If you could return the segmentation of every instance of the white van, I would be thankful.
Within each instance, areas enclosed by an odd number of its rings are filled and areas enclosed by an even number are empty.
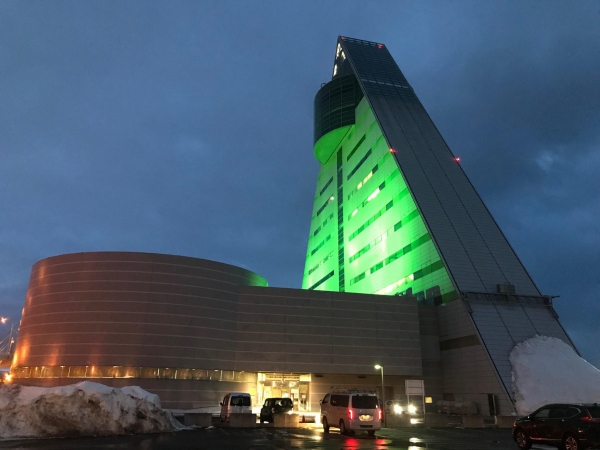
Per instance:
[[[340,434],[352,434],[357,430],[362,430],[367,431],[370,436],[374,436],[375,432],[381,429],[383,416],[383,412],[377,396],[374,392],[357,390],[346,390],[340,391],[336,390],[326,395],[321,401],[321,419],[324,432],[328,433],[330,427],[340,428]]]
[[[222,402],[220,402],[221,408],[220,418],[222,422],[228,421],[231,413],[252,413],[251,402],[251,395],[248,393],[232,392],[234,393],[229,393],[224,397]]]

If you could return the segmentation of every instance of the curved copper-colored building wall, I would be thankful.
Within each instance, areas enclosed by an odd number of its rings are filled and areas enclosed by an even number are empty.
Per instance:
[[[196,258],[149,253],[96,252],[60,255],[41,260],[33,266],[22,318],[18,341],[12,369],[25,366],[126,366],[196,368],[234,370],[236,317],[239,286],[267,286],[265,279],[254,273],[234,266]]]

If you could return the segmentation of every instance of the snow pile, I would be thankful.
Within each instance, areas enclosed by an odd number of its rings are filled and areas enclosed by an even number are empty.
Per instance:
[[[510,361],[512,365],[512,384],[516,402],[517,414],[523,416],[529,414],[541,406],[552,403],[600,403],[600,371],[578,355],[569,345],[557,338],[537,335],[516,345],[510,353]]]
[[[0,385],[0,438],[26,438],[134,434],[141,433],[169,432],[174,430],[171,415],[162,410],[159,397],[136,386],[118,388],[114,388],[101,384],[86,381],[72,385],[48,388],[13,385]]]

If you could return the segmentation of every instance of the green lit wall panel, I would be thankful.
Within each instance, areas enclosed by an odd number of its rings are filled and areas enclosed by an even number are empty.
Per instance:
[[[455,297],[453,286],[395,160],[367,101],[363,99],[355,109],[356,122],[331,152],[335,156],[341,150],[341,155],[331,157],[325,165],[321,165],[317,185],[303,283],[304,289],[330,290],[373,294],[392,295],[409,291],[421,299],[449,300]],[[343,242],[343,249],[338,244],[338,235],[343,229]],[[343,198],[338,198],[338,192],[343,192]],[[342,163],[341,172],[338,164],[338,159]]]

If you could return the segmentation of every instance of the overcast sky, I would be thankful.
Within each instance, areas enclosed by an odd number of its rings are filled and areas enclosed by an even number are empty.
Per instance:
[[[244,267],[263,275],[272,286],[300,288],[318,166],[312,151],[312,99],[322,83],[329,81],[338,34],[385,43],[542,292],[560,296],[554,303],[562,322],[585,358],[600,367],[600,230],[600,2],[511,1],[414,1],[239,1],[2,1],[0,5],[0,314],[19,320],[32,263],[62,253],[110,250],[169,253],[211,259]]]

